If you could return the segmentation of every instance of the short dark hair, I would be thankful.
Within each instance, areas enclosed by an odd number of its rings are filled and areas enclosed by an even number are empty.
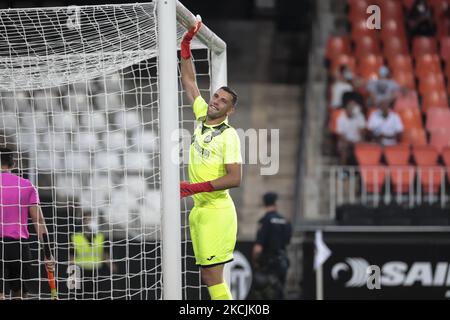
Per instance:
[[[266,207],[269,206],[275,205],[278,198],[278,194],[274,192],[268,192],[263,195],[263,202]]]
[[[14,166],[14,161],[13,152],[11,149],[2,147],[1,149],[0,147],[1,166],[7,166],[10,168]]]
[[[225,91],[231,95],[232,97],[232,105],[235,106],[237,105],[238,101],[238,97],[236,92],[231,88],[227,86],[223,86],[218,89],[221,89]]]
[[[357,103],[358,104],[362,107],[364,107],[364,99],[360,93],[353,91],[348,91],[350,92],[345,92],[342,97],[342,105],[343,107],[347,107],[348,103],[352,101]]]

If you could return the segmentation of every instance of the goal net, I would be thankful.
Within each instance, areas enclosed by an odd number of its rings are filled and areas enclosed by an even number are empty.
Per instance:
[[[0,147],[7,147],[15,152],[16,168],[13,173],[30,180],[38,191],[56,262],[55,274],[59,299],[164,299],[164,279],[171,275],[163,268],[164,251],[162,215],[166,214],[162,203],[161,184],[172,183],[178,197],[179,184],[165,181],[161,174],[161,158],[160,75],[166,70],[159,63],[159,35],[157,2],[138,4],[0,10]],[[20,256],[21,263],[29,268],[29,275],[21,267],[18,279],[7,274],[6,257],[1,260],[0,291],[11,297],[10,289],[20,280],[21,289],[28,291],[27,299],[50,299],[50,292],[42,255],[34,228],[29,219],[30,238],[17,240],[30,248],[30,257]],[[181,209],[181,258],[169,262],[181,265],[181,290],[183,299],[203,299],[199,272],[195,265],[189,238],[187,215],[189,203],[183,199]],[[215,76],[213,44],[222,41],[206,28],[192,46],[201,93],[207,98]],[[190,142],[187,132],[194,128],[193,115],[183,96],[180,78],[177,92],[172,93],[178,97],[178,127],[186,130],[183,139],[174,139],[176,143],[182,140],[180,156],[185,155]],[[177,8],[177,44],[194,16],[178,3]],[[180,162],[180,179],[186,180],[186,163]],[[7,210],[0,209],[0,214],[7,215]]]

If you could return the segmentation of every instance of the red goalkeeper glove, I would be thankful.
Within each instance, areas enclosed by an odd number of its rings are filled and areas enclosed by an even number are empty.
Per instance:
[[[192,39],[197,33],[200,28],[202,23],[201,21],[201,17],[197,15],[197,20],[193,27],[189,29],[189,31],[184,34],[181,44],[181,57],[184,59],[189,59],[191,56],[190,43]]]
[[[209,192],[214,191],[214,188],[210,182],[195,183],[191,184],[189,182],[183,181],[180,183],[180,187],[181,199],[188,196],[203,192]]]

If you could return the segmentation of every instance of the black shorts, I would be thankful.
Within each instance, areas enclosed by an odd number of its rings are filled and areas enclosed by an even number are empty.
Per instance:
[[[30,270],[31,258],[28,244],[14,239],[4,238],[0,238],[0,293],[8,293],[9,290],[16,291],[22,290],[22,294],[28,292],[27,287],[27,283],[30,279]]]

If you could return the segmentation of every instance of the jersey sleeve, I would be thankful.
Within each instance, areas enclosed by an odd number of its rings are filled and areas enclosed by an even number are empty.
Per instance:
[[[193,108],[194,114],[197,120],[201,120],[202,121],[206,119],[208,105],[204,99],[200,96],[198,96],[195,100],[193,106]]]
[[[239,136],[234,128],[229,128],[223,132],[224,136],[223,155],[224,160],[224,164],[242,163],[242,160]]]
[[[40,204],[40,201],[38,192],[35,186],[33,186],[30,182],[29,187],[29,191],[28,204],[31,205],[36,205]]]

